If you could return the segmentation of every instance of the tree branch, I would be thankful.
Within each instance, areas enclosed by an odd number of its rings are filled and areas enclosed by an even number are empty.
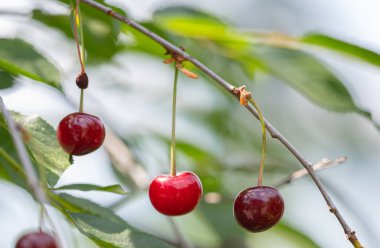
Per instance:
[[[231,94],[237,98],[238,96],[234,91],[235,87],[231,84],[222,78],[202,63],[168,41],[132,20],[114,11],[108,7],[92,0],[80,0],[84,3],[126,24],[149,37],[170,52],[180,55],[184,58],[189,61],[210,77]],[[355,248],[360,248],[364,247],[360,243],[354,232],[347,223],[337,208],[319,179],[314,172],[311,166],[311,163],[307,161],[293,145],[275,128],[266,120],[265,121],[266,128],[273,138],[279,140],[297,159],[305,168],[318,188],[325,200],[331,213],[335,215],[342,227],[349,240]],[[246,108],[259,120],[259,115],[252,105],[247,105]]]

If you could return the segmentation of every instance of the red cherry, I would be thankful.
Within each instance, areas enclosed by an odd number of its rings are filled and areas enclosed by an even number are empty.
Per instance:
[[[29,233],[21,237],[18,241],[16,245],[16,248],[56,248],[58,247],[53,237],[50,235],[46,233],[42,232],[36,232],[32,233]]]
[[[186,214],[193,210],[199,202],[202,195],[202,185],[200,180],[197,175],[191,172],[181,172],[174,176],[170,175],[160,175],[153,179],[150,185],[149,190],[149,194],[150,200],[155,209],[162,214],[170,216],[174,216]]]
[[[99,148],[103,143],[105,136],[105,129],[103,124],[101,120],[97,117],[89,114],[76,112],[68,115],[62,119],[58,126],[57,131],[57,137],[60,144],[63,149],[68,153],[72,155],[84,155],[92,152]]]
[[[272,227],[277,223],[278,223],[282,216],[284,211],[284,201],[279,191],[273,187],[263,186],[257,186],[255,187],[247,188],[239,193],[235,200],[234,205],[234,216],[237,222],[243,227],[248,230],[252,232],[259,232],[264,231]]]

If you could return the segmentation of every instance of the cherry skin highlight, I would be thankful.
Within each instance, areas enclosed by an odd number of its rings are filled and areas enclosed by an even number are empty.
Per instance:
[[[102,121],[97,117],[89,114],[77,112],[68,115],[61,120],[58,126],[57,131],[57,137],[58,141],[63,149],[69,154],[78,156],[87,154],[92,152],[98,149],[103,143],[105,136],[105,129]]]
[[[174,176],[170,175],[160,175],[153,179],[150,185],[149,190],[149,197],[152,204],[155,209],[162,214],[170,216],[175,216],[182,215],[186,214],[190,212],[196,207],[200,200],[202,195],[202,185],[200,180],[197,175],[191,172],[181,172]]]
[[[248,188],[240,192],[236,198],[234,204],[234,216],[239,225],[251,232],[259,232],[264,231],[272,227],[279,222],[283,214],[284,210],[284,201],[279,191],[273,187],[263,186],[257,186]]]
[[[18,241],[15,248],[56,248],[58,247],[53,237],[50,235],[46,233],[42,232],[32,232],[34,233],[29,233],[21,237]]]

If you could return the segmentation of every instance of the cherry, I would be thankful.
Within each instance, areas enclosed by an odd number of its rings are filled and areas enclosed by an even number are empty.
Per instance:
[[[234,216],[237,222],[243,227],[248,230],[252,232],[259,232],[264,231],[272,227],[277,223],[278,223],[282,216],[284,211],[284,202],[282,197],[279,191],[273,187],[263,186],[257,186],[248,188],[240,192],[236,198],[234,204]]]
[[[176,216],[186,214],[193,210],[199,202],[202,194],[202,185],[198,176],[191,172],[181,172],[174,176],[166,174],[160,175],[153,179],[150,185],[149,190],[149,197],[152,204],[157,211],[165,215],[172,216]]]
[[[16,245],[16,248],[56,248],[58,247],[53,237],[50,235],[46,233],[42,232],[32,232],[34,233],[30,233],[26,234],[19,239]]]
[[[105,136],[105,129],[103,124],[101,120],[97,117],[86,113],[77,112],[68,115],[61,120],[58,126],[57,131],[57,137],[60,144],[63,149],[68,153],[72,155],[84,155],[92,152],[99,148],[103,143]]]

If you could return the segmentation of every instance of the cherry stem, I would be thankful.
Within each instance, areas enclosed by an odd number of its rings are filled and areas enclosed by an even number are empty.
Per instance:
[[[266,128],[264,118],[262,113],[256,101],[251,97],[249,100],[250,104],[251,103],[258,113],[262,131],[262,157],[260,163],[259,174],[257,184],[257,186],[262,186],[263,176],[264,166],[266,155]]]
[[[40,212],[39,225],[39,231],[42,232],[43,230],[42,226],[44,222],[44,210],[45,210],[41,204],[40,208]]]
[[[81,27],[81,19],[79,6],[80,4],[80,0],[76,0],[76,5],[74,11],[74,36],[75,38],[78,55],[79,60],[81,67],[81,74],[85,73],[84,58],[84,45],[83,34],[83,30],[84,29],[80,28],[80,34],[81,32],[80,39],[81,40],[79,43],[78,34],[78,27]],[[85,90],[81,89],[80,96],[80,101],[79,112],[83,112],[83,105],[84,91]]]
[[[83,105],[84,97],[84,91],[85,90],[81,89],[80,94],[80,99],[79,112],[83,113],[81,112],[83,112],[83,107],[84,103]]]
[[[176,175],[176,158],[175,153],[176,143],[175,139],[176,121],[176,107],[177,89],[178,73],[178,69],[175,64],[175,71],[173,89],[172,109],[172,120],[171,147],[170,160],[171,164],[170,167],[171,171],[171,175],[174,176]]]
[[[76,0],[76,5],[74,11],[74,34],[79,60],[81,67],[81,73],[84,73],[85,71],[84,60],[83,37],[83,32],[82,28],[80,28],[81,36],[80,35],[81,42],[79,42],[77,28],[81,26],[81,20],[79,7],[80,3],[80,0]],[[82,50],[81,48],[82,46]]]

